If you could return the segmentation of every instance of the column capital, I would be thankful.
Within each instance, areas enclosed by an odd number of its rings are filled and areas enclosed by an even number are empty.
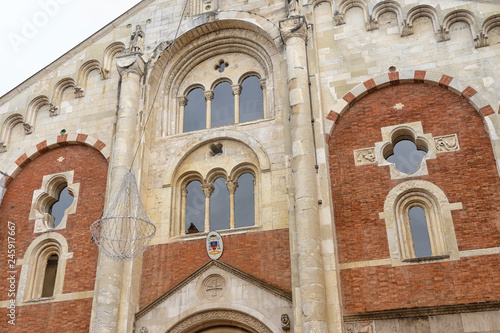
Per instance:
[[[207,90],[209,91],[204,91],[204,94],[205,98],[208,102],[209,99],[210,101],[213,100],[214,96],[214,94],[212,90]]]
[[[238,186],[238,182],[234,180],[227,180],[226,183],[226,185],[228,189],[230,195],[234,195],[236,190]]]
[[[262,79],[259,80],[259,81],[261,89],[264,89],[262,90],[266,89],[266,79],[264,78]]]
[[[187,197],[188,192],[187,188],[183,188],[181,191],[181,196],[185,198],[186,197]]]
[[[205,198],[210,198],[211,195],[215,189],[213,185],[214,184],[202,184],[201,186],[203,191],[205,195]]]
[[[279,23],[280,33],[285,44],[293,37],[298,37],[306,41],[307,39],[307,24],[304,16],[294,16],[284,20],[281,20]]]
[[[178,102],[180,106],[184,106],[185,108],[186,104],[187,106],[188,100],[185,96],[179,96],[181,97],[177,97]]]
[[[116,64],[119,74],[123,77],[133,73],[141,77],[144,75],[145,63],[142,57],[141,58],[141,53],[135,52],[136,53],[131,53],[124,55],[116,57]]]
[[[236,96],[236,95],[240,95],[242,90],[241,85],[237,84],[231,86],[233,95]]]

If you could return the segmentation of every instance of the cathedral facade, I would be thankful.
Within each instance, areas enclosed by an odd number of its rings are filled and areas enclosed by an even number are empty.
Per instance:
[[[0,272],[0,307],[2,311],[2,332],[265,333],[500,332],[500,115],[500,5],[496,1],[466,0],[266,0],[144,0],[0,99],[0,251],[5,255]],[[126,230],[128,216],[122,217],[118,237],[108,237],[109,247],[89,229],[97,221],[105,221],[124,192],[121,186],[129,170],[134,171],[139,200],[135,202],[148,216],[139,220],[156,229],[144,238],[138,225]],[[128,260],[117,260],[123,234],[131,247],[143,244]],[[97,230],[105,235],[111,226]]]

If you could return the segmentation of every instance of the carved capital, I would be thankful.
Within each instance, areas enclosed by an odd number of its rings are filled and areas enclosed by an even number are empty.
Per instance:
[[[236,190],[238,186],[238,182],[236,181],[231,180],[227,180],[226,183],[226,185],[228,189],[230,195],[234,195]]]
[[[371,31],[376,30],[379,28],[378,25],[378,21],[370,15],[370,16],[367,23],[366,22],[366,27],[367,31]]]
[[[23,122],[24,133],[27,135],[32,134],[33,128],[34,127],[29,124],[25,122]]]
[[[208,90],[210,91],[204,91],[204,95],[206,100],[208,101],[211,100],[209,101],[213,100],[214,96],[214,94],[212,90]]]
[[[262,90],[266,89],[266,79],[260,79],[259,81],[261,89],[264,89]]]
[[[50,116],[53,117],[59,115],[59,108],[51,103],[49,103],[49,108]]]
[[[142,78],[144,74],[145,63],[140,53],[132,53],[116,57],[116,63],[117,69],[119,73],[122,77],[126,76],[130,74],[135,74]]]
[[[488,36],[481,31],[480,31],[478,35],[474,38],[475,46],[477,48],[479,48],[489,46]]]
[[[186,97],[182,96],[177,98],[179,105],[180,106],[186,107],[185,106],[187,105],[188,101],[188,99]]]
[[[283,40],[285,44],[293,37],[297,37],[303,39],[305,42],[307,39],[307,25],[304,16],[296,16],[281,21],[279,22],[280,32]]]
[[[183,188],[181,191],[181,196],[185,198],[186,197],[187,197],[188,192],[187,188]]]
[[[214,188],[213,184],[202,184],[201,186],[203,191],[205,195],[205,198],[210,198],[210,197],[213,192],[215,188]]]
[[[74,86],[75,96],[76,98],[80,98],[84,96],[84,92],[83,88],[82,88],[78,86]]]
[[[411,35],[413,35],[413,26],[411,24],[405,23],[405,24],[402,31],[401,36],[401,37],[405,37]]]
[[[241,93],[242,89],[240,85],[234,85],[230,86],[232,87],[232,92],[234,96],[242,94]]]
[[[3,153],[7,151],[7,145],[2,141],[0,141],[0,153]]]
[[[436,34],[437,40],[438,42],[442,42],[450,40],[450,38],[449,31],[446,30],[441,26],[439,30]]]
[[[345,24],[345,20],[344,15],[340,13],[337,11],[335,11],[333,18],[334,24],[337,26]]]

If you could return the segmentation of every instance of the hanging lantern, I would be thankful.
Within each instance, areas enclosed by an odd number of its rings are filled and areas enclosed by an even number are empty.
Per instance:
[[[100,219],[94,222],[90,227],[93,240],[96,244],[101,252],[115,261],[131,260],[140,255],[145,250],[156,231],[156,227],[150,221],[142,204],[135,176],[130,169],[125,175],[117,194],[105,215]]]

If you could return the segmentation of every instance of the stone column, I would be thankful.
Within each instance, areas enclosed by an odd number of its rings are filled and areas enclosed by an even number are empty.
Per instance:
[[[267,114],[267,97],[266,84],[266,80],[264,79],[260,79],[260,86],[262,90],[263,98],[263,118],[266,119],[267,119],[268,115]]]
[[[182,96],[177,98],[178,103],[179,107],[179,118],[178,133],[183,133],[184,112],[186,106],[188,102],[188,100],[186,97]]]
[[[230,202],[230,229],[234,229],[235,227],[235,211],[234,196],[236,189],[238,186],[238,181],[228,180],[226,183],[229,192]]]
[[[140,81],[144,73],[145,64],[139,52],[117,57],[117,67],[122,80],[119,104],[116,123],[116,129],[108,174],[108,185],[106,202],[108,207],[112,199],[109,195],[116,195],[126,172],[130,169],[136,145],[136,129],[140,95]],[[106,333],[131,332],[133,322],[133,314],[136,304],[129,304],[137,301],[132,295],[138,293],[132,289],[133,281],[128,288],[124,288],[122,279],[125,263],[114,261],[100,253],[97,271],[92,314],[91,333]]]
[[[293,181],[295,188],[295,214],[297,230],[296,238],[296,244],[298,251],[299,276],[301,293],[300,300],[296,305],[301,306],[302,326],[302,332],[327,332],[325,279],[321,249],[321,238],[319,220],[314,148],[314,142],[311,119],[310,100],[308,85],[307,63],[305,42],[307,38],[307,26],[303,16],[295,16],[280,22],[281,34],[286,46],[286,52],[289,100],[291,108],[290,126],[292,145],[292,159]]]
[[[236,125],[238,122],[239,124],[240,112],[240,96],[242,89],[240,85],[232,85],[232,91],[234,98],[234,110],[235,114],[234,117]]]
[[[202,189],[205,195],[205,221],[204,232],[209,232],[210,230],[210,197],[214,190],[214,188],[213,184],[202,184]]]
[[[211,128],[211,109],[212,101],[214,97],[214,95],[213,91],[205,91],[204,93],[206,101],[206,128]]]
[[[187,188],[183,188],[181,191],[181,209],[180,216],[181,216],[180,220],[180,224],[177,230],[182,230],[182,225],[184,225],[184,231],[186,228],[186,204],[187,200],[186,200],[188,192]],[[177,231],[175,234],[177,235]]]

